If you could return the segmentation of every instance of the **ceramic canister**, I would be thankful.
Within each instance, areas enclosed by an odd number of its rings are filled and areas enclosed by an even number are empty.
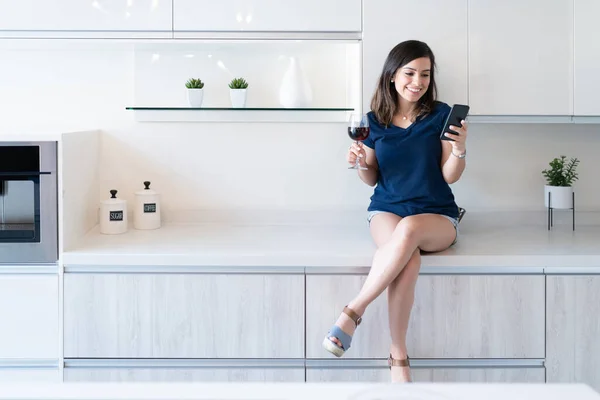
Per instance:
[[[117,190],[110,190],[111,198],[108,199],[101,202],[100,211],[100,232],[103,234],[119,234],[127,232],[127,201],[116,197]]]
[[[145,189],[135,192],[134,217],[134,229],[147,230],[158,229],[161,225],[161,218],[159,193],[149,188],[151,183],[152,182],[146,181],[144,183]]]

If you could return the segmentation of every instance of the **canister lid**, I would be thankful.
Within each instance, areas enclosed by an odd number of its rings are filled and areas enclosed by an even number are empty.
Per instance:
[[[111,196],[109,199],[105,200],[102,201],[103,204],[119,204],[126,203],[126,200],[123,200],[116,197],[117,191],[118,190],[113,189],[111,190],[110,191]]]
[[[145,187],[143,190],[136,191],[135,194],[140,196],[149,195],[155,195],[158,193],[152,189],[150,189],[150,186],[151,182],[149,181],[144,181],[143,183]]]

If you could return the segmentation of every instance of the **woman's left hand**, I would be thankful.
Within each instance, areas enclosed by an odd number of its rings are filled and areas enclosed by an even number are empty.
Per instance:
[[[452,125],[449,128],[453,131],[457,132],[458,135],[447,132],[445,134],[446,137],[453,139],[454,140],[450,142],[452,146],[452,151],[456,154],[463,154],[466,150],[466,146],[467,132],[468,128],[467,124],[464,120],[460,122],[463,126],[459,127]]]

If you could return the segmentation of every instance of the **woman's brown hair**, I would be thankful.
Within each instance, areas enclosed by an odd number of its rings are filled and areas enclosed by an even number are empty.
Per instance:
[[[435,58],[433,53],[429,46],[423,42],[415,40],[408,40],[400,43],[393,48],[388,55],[383,67],[383,70],[379,78],[375,92],[371,102],[371,108],[378,122],[387,127],[392,124],[393,117],[398,110],[398,93],[394,85],[391,81],[398,70],[415,59],[425,57],[429,58],[431,62],[430,83],[426,92],[418,101],[415,117],[419,117],[428,113],[432,110],[437,99],[437,89],[435,79]]]

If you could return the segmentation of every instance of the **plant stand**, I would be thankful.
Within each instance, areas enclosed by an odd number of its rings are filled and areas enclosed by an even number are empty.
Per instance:
[[[551,227],[553,227],[553,213],[554,209],[551,205],[551,197],[552,193],[550,191],[548,194],[548,230],[551,230]],[[568,208],[573,211],[572,212],[572,226],[573,232],[575,229],[575,192],[573,192],[572,195],[573,199],[572,204],[572,208]]]

